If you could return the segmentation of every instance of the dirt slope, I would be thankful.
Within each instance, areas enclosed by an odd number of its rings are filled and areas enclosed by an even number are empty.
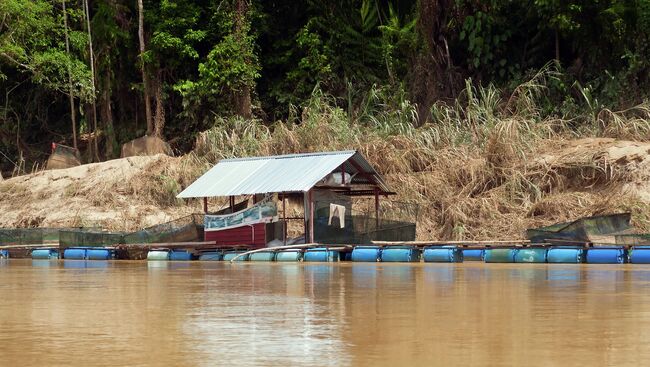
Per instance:
[[[418,229],[418,239],[504,239],[520,238],[526,228],[575,219],[581,216],[632,211],[634,224],[642,231],[650,230],[650,143],[598,138],[591,139],[542,141],[527,156],[508,161],[503,167],[494,163],[494,157],[478,154],[461,154],[456,151],[442,150],[429,169],[417,172],[386,173],[387,182],[400,194],[397,199],[418,202],[421,208]],[[202,210],[200,201],[175,200],[175,195],[211,166],[204,161],[191,154],[183,157],[174,158],[161,155],[149,157],[133,157],[59,170],[47,171],[3,180],[0,185],[0,227],[100,225],[114,230],[132,230],[159,223]],[[369,160],[379,166],[382,155],[374,157],[368,152]]]
[[[164,206],[149,197],[149,189],[154,190],[163,184],[152,172],[179,164],[180,158],[173,158],[163,155],[124,158],[65,169],[50,170],[8,179],[0,183],[0,227],[14,227],[43,226],[47,227],[100,225],[110,228],[128,230],[159,223],[188,214],[197,210],[188,203],[179,203],[180,205]]]

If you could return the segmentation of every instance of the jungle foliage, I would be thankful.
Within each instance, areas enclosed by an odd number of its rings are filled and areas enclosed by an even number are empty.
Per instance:
[[[147,133],[161,136],[180,152],[191,150],[199,132],[221,125],[232,115],[260,121],[272,130],[280,124],[301,123],[315,93],[324,95],[350,119],[362,124],[379,124],[385,130],[402,129],[404,119],[416,127],[427,123],[447,125],[441,118],[441,104],[450,106],[471,99],[472,85],[500,91],[503,96],[515,95],[517,86],[552,66],[538,107],[540,119],[554,116],[572,121],[570,128],[579,129],[603,110],[624,110],[644,102],[650,93],[650,0],[561,1],[555,0],[340,0],[336,1],[232,0],[2,0],[0,8],[0,170],[28,169],[47,157],[50,142],[78,145],[86,161],[114,158],[119,154],[119,144]]]

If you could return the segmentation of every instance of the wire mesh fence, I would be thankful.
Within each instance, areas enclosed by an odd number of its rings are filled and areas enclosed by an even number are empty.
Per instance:
[[[366,244],[375,241],[413,241],[416,237],[416,226],[419,210],[417,204],[384,200],[379,202],[379,208],[376,208],[374,199],[367,200],[361,199],[356,199],[348,205],[332,206],[327,201],[315,202],[316,210],[314,214],[314,241],[321,243],[346,244]]]
[[[5,245],[19,246],[24,245],[55,243],[60,241],[60,232],[68,230],[73,231],[79,230],[81,228],[0,228],[0,246]],[[92,229],[97,230],[97,227]]]
[[[67,228],[0,228],[0,246],[15,246],[54,243],[58,243],[60,248],[64,249],[68,247],[102,247],[123,244],[172,242],[184,242],[199,241],[203,239],[203,214],[192,214],[169,222],[149,227],[133,232],[125,232],[107,231],[99,227]]]
[[[110,232],[95,228],[91,229],[87,229],[66,230],[61,230],[59,237],[59,246],[62,250],[68,247],[100,247],[111,246],[124,243],[124,239],[125,233],[119,232]]]
[[[203,236],[203,214],[192,214],[169,222],[145,228],[141,230],[124,235],[124,244],[149,243],[176,242],[185,242],[202,240]]]

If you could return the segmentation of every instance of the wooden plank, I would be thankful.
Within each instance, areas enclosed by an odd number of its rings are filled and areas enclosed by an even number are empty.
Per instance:
[[[453,245],[453,244],[462,245],[467,244],[465,245],[498,244],[526,244],[531,243],[530,240],[513,240],[477,241],[441,241],[435,240],[437,241],[371,241],[375,245],[381,246],[390,245],[408,245],[419,246],[434,245],[438,244],[442,245],[446,244]]]
[[[57,248],[59,247],[58,243],[54,244],[55,243],[46,243],[42,244],[34,244],[12,245],[0,245],[0,249],[19,249],[38,248]]]
[[[177,242],[155,243],[144,243],[124,244],[118,245],[115,247],[124,248],[141,248],[164,247],[168,248],[187,247],[200,247],[213,246],[217,244],[216,241],[204,241],[200,242]],[[105,248],[111,248],[110,246]]]

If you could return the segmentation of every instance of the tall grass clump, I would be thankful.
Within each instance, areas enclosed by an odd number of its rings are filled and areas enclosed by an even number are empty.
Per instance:
[[[290,106],[288,120],[267,126],[256,120],[216,119],[213,128],[199,135],[196,146],[198,160],[213,162],[227,157],[357,149],[385,176],[392,188],[400,194],[400,199],[417,203],[421,208],[418,236],[422,239],[484,239],[519,238],[526,228],[608,211],[604,209],[640,208],[629,204],[629,197],[605,195],[616,183],[629,179],[623,170],[616,169],[605,159],[596,159],[585,150],[552,160],[543,157],[555,154],[555,148],[568,149],[572,139],[583,136],[640,139],[650,137],[650,107],[646,104],[624,111],[601,110],[592,124],[580,131],[573,129],[572,117],[544,115],[542,106],[549,82],[558,78],[557,65],[550,63],[508,93],[491,85],[483,86],[467,80],[464,89],[453,102],[439,102],[431,108],[430,116],[417,116],[417,106],[410,102],[402,88],[391,89],[373,86],[365,93],[351,92],[342,100],[315,89],[307,102],[301,106]]]

